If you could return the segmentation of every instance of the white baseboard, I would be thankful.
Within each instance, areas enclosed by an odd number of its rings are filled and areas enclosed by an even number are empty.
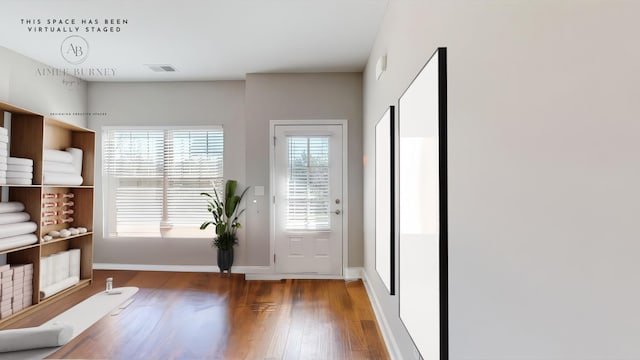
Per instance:
[[[258,273],[246,273],[246,280],[272,280],[295,279],[336,279],[353,280],[362,278],[363,269],[359,267],[352,268],[348,268],[344,269],[344,276],[340,275],[307,274],[288,274],[268,272]]]
[[[210,265],[212,266],[204,265],[160,265],[138,264],[126,264],[104,263],[93,263],[93,269],[98,270],[123,270],[146,271],[157,271],[180,272],[219,272],[218,266]],[[243,274],[252,273],[261,273],[271,268],[260,266],[232,266],[231,271],[233,273],[239,273]]]
[[[344,279],[347,280],[354,280],[361,279],[363,278],[364,268],[360,267],[349,267],[351,268],[346,268],[344,271]]]
[[[399,347],[392,332],[388,322],[381,308],[380,303],[375,293],[371,287],[366,271],[363,269],[362,273],[363,275],[363,282],[373,308],[377,320],[379,325],[391,359],[402,359]]]

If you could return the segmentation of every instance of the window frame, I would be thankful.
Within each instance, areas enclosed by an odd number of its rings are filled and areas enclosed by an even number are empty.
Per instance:
[[[116,209],[115,196],[113,192],[117,187],[109,178],[106,159],[105,145],[109,138],[107,134],[111,131],[121,130],[126,131],[206,131],[219,130],[222,134],[222,174],[219,179],[221,186],[218,191],[224,191],[225,155],[226,146],[224,125],[219,124],[211,124],[207,125],[165,126],[160,125],[144,126],[137,125],[131,126],[124,125],[106,126],[101,126],[101,151],[102,171],[101,175],[102,187],[102,203],[103,239],[152,239],[171,238],[194,239],[210,238],[216,235],[211,229],[201,230],[197,227],[180,226],[167,228],[165,221],[168,216],[168,180],[163,182],[162,210],[163,216],[157,232],[151,233],[123,233],[119,236],[116,230],[116,217],[114,213]],[[163,178],[168,179],[166,166],[162,173]],[[207,221],[207,213],[203,213],[202,222]],[[166,150],[166,132],[162,147]],[[203,197],[202,207],[206,209],[206,202]],[[214,190],[212,185],[208,192]],[[163,162],[168,158],[163,156]]]

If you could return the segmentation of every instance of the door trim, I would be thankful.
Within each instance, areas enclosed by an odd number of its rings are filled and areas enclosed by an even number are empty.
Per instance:
[[[343,191],[342,200],[342,210],[345,215],[341,217],[343,222],[342,233],[342,263],[341,276],[344,277],[348,266],[348,247],[349,243],[348,232],[349,203],[348,180],[348,133],[347,120],[271,120],[269,138],[270,143],[269,150],[269,195],[267,199],[270,203],[270,217],[269,221],[270,227],[269,231],[270,241],[270,253],[269,265],[271,273],[275,273],[275,265],[274,261],[275,249],[275,204],[273,200],[274,194],[275,162],[275,148],[273,140],[275,136],[275,127],[279,125],[306,126],[340,125],[342,128],[342,184]]]

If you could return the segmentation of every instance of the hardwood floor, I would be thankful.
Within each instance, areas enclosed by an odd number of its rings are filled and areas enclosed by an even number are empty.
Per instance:
[[[134,302],[117,316],[108,315],[55,353],[49,358],[118,359],[389,359],[388,355],[362,281],[319,280],[245,281],[243,275],[223,277],[216,273],[187,273],[120,271],[94,271],[94,284],[60,301],[46,306],[29,317],[12,324],[10,328],[37,326],[77,303],[103,289],[106,277],[114,277],[114,286],[136,286],[141,289],[134,297]]]

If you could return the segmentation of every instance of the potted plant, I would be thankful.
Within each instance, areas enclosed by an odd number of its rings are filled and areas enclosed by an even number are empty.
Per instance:
[[[212,195],[203,191],[201,195],[207,197],[207,210],[212,214],[213,220],[209,220],[202,223],[199,229],[203,230],[212,224],[215,228],[216,237],[212,242],[212,246],[217,247],[217,262],[221,273],[226,270],[230,273],[231,267],[233,263],[233,246],[237,244],[237,229],[241,228],[241,224],[237,221],[245,209],[239,210],[239,206],[242,199],[249,188],[244,189],[240,195],[236,195],[237,184],[237,180],[227,180],[225,184],[225,190],[224,199],[221,200],[215,187]]]

